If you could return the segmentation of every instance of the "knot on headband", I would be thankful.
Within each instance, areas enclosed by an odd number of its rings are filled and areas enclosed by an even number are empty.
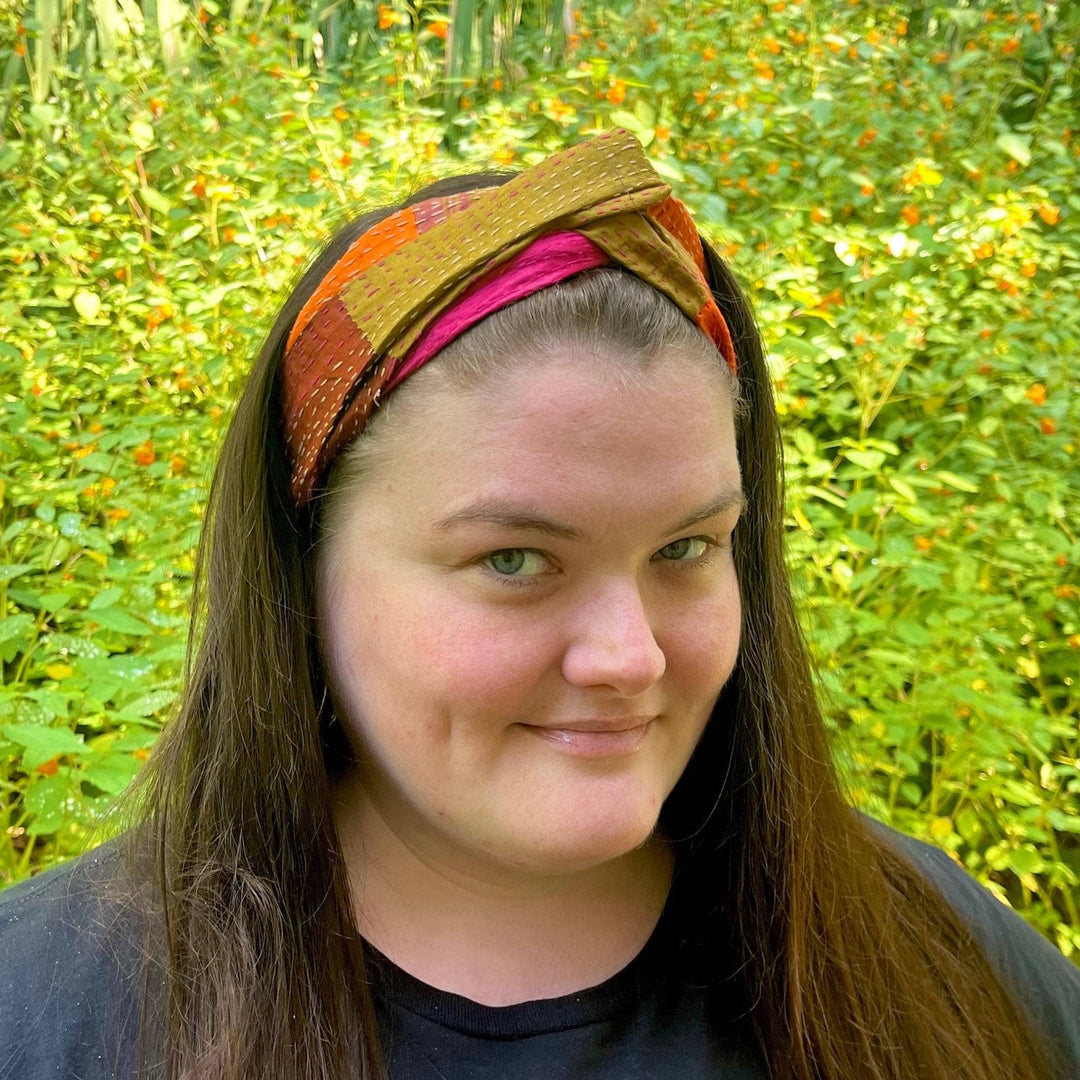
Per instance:
[[[287,339],[280,384],[291,493],[298,507],[306,504],[325,477],[330,461],[360,432],[381,397],[471,325],[504,306],[591,267],[620,264],[667,296],[710,337],[734,372],[736,360],[729,330],[708,286],[703,248],[689,214],[651,167],[636,139],[621,128],[569,148],[522,172],[502,186],[425,200],[391,214],[361,235],[328,272],[300,312]]]

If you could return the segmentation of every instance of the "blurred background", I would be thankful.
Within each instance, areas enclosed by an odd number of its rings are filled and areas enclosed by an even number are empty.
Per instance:
[[[786,431],[791,565],[827,715],[853,802],[868,813],[944,848],[1068,954],[1080,959],[1080,578],[1077,350],[1080,333],[1079,4],[994,1],[783,0],[562,2],[289,0],[0,0],[0,886],[83,850],[113,799],[134,777],[178,697],[194,551],[216,449],[252,357],[300,269],[341,221],[440,176],[483,168],[517,168],[615,125],[631,129],[742,279],[758,310]]]

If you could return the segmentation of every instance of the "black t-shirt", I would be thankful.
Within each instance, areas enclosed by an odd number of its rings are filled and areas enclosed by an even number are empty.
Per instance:
[[[392,1080],[668,1080],[764,1080],[766,1072],[737,1002],[726,1009],[722,989],[699,990],[668,971],[670,920],[664,917],[646,947],[624,970],[600,985],[563,997],[493,1008],[423,984],[371,949],[377,1016]],[[0,893],[0,1080],[127,1080],[134,1076],[141,985],[140,948],[133,913],[110,894],[120,858],[112,844]],[[937,849],[883,829],[939,889],[976,935],[1028,1014],[1065,1057],[1063,1080],[1080,1078],[1080,970]]]

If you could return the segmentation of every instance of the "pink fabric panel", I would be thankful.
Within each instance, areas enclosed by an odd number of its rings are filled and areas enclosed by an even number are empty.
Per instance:
[[[611,260],[602,250],[581,234],[569,231],[545,235],[477,282],[424,332],[388,381],[387,393],[466,330],[497,310],[580,272],[608,264]]]

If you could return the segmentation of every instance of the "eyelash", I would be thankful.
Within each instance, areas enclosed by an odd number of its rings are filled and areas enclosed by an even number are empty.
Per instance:
[[[660,551],[686,541],[702,540],[707,546],[700,556],[694,559],[658,560],[679,571],[686,571],[707,566],[721,549],[726,546],[716,538],[702,535],[679,538],[664,546]],[[509,587],[528,587],[536,584],[539,579],[548,576],[544,574],[525,575],[521,577],[500,573],[490,567],[489,560],[500,554],[520,552],[544,556],[543,552],[529,548],[504,548],[489,552],[477,561],[487,572],[490,577]]]

